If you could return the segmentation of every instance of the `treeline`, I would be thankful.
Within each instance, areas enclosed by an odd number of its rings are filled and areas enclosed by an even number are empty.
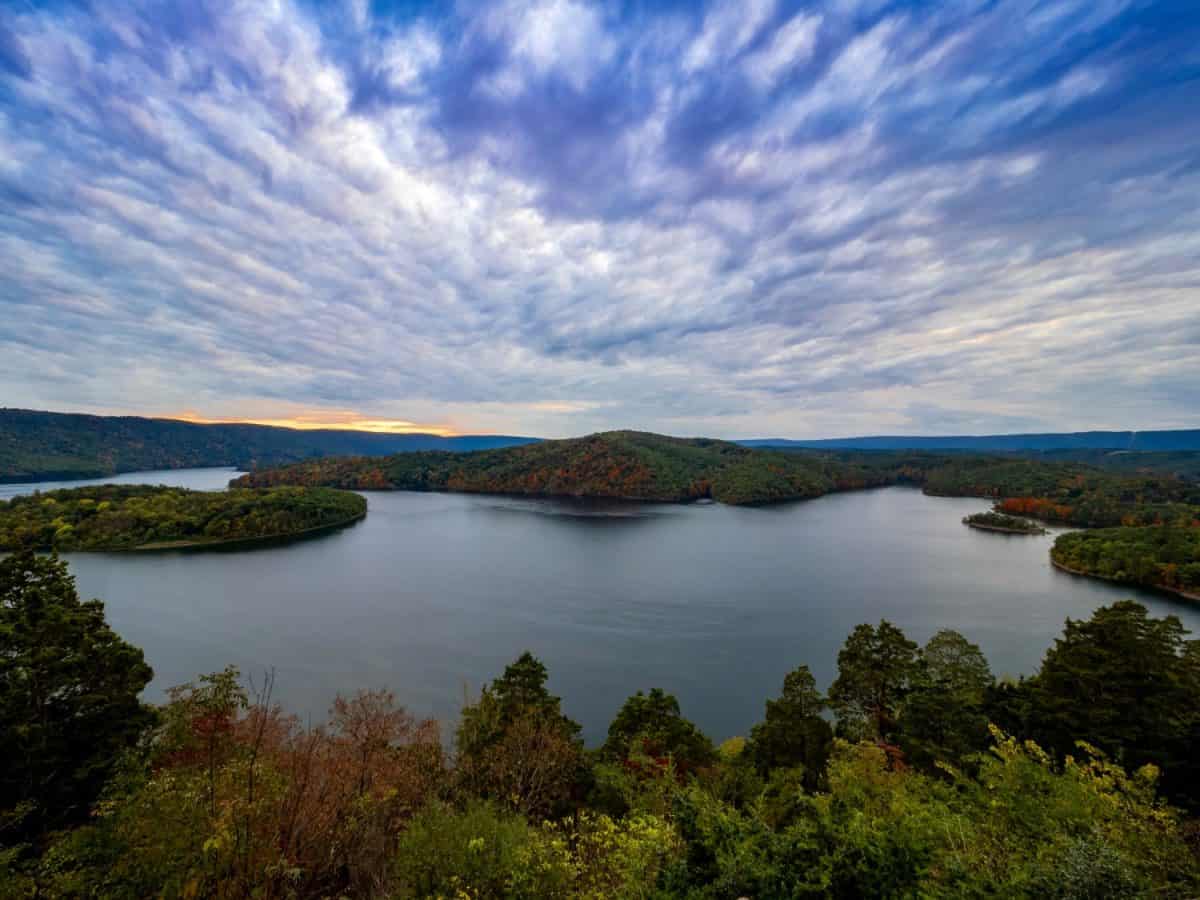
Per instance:
[[[283,463],[323,456],[355,454],[380,455],[419,449],[470,449],[514,445],[531,439],[505,436],[471,436],[446,438],[430,434],[391,434],[333,430],[301,430],[249,424],[203,424],[176,420],[70,414],[0,408],[0,483],[109,476],[120,472],[212,466],[236,466],[240,468]]]
[[[803,664],[790,673],[749,734],[715,746],[661,689],[633,695],[617,712],[601,747],[586,749],[537,659],[525,653],[464,707],[451,749],[443,746],[436,723],[415,719],[379,690],[336,700],[325,725],[307,725],[273,704],[270,677],[248,690],[233,669],[173,689],[166,705],[150,709],[136,698],[152,676],[140,653],[107,628],[99,602],[80,603],[63,562],[21,553],[0,562],[0,817],[0,897],[710,898],[869,897],[1194,897],[1200,890],[1193,815],[1200,806],[1200,766],[1192,752],[1200,735],[1200,649],[1173,616],[1155,620],[1138,603],[1120,602],[1067,626],[1032,678],[997,683],[980,648],[953,631],[941,631],[921,647],[888,622],[856,627],[839,652],[837,677],[823,694]]]
[[[1121,582],[1185,593],[1200,599],[1200,527],[1157,526],[1152,527],[1103,529],[1065,534],[1057,538],[1051,552],[1051,558],[1056,564],[1076,572]]]
[[[937,496],[973,496],[995,498],[999,511],[1011,515],[1026,516],[1082,527],[1128,526],[1200,519],[1200,484],[1168,475],[1137,475],[1101,470],[1082,464],[965,456],[947,460],[930,471],[924,485],[926,492]]]
[[[213,493],[162,486],[130,485],[102,485],[30,494],[0,502],[0,551],[24,548],[62,551],[128,550],[159,546],[197,545],[285,536],[348,523],[366,515],[366,500],[354,493],[326,488],[281,487],[264,490],[239,489]]]

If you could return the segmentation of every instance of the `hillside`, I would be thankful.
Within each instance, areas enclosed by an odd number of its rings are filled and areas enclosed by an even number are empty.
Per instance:
[[[251,473],[232,482],[238,486],[320,485],[360,489],[389,489],[637,499],[671,502],[707,498],[730,504],[749,504],[815,497],[831,491],[924,479],[924,471],[910,459],[891,456],[840,460],[830,455],[784,453],[743,447],[733,443],[703,438],[676,438],[640,432],[618,431],[474,453],[421,452],[381,458],[325,459]],[[938,458],[928,456],[926,462],[933,465]]]
[[[391,434],[335,430],[302,430],[250,424],[200,424],[176,420],[70,414],[0,408],[0,483],[27,482],[47,479],[101,477],[129,471],[214,466],[255,467],[334,455],[376,456],[419,450],[471,450],[515,445],[534,439],[508,436],[470,436],[446,438],[428,434]]]
[[[186,547],[249,542],[289,537],[328,530],[359,520],[366,514],[366,500],[354,493],[323,488],[279,488],[264,491],[240,490],[213,492],[147,485],[101,485],[37,493],[0,503],[0,552],[25,548],[62,551],[106,551]]]

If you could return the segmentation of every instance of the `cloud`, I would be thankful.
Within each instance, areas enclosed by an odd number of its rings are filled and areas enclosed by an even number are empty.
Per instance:
[[[137,412],[187,409],[202,417],[431,422],[453,430],[564,435],[617,426],[730,436],[1195,425],[1200,367],[1200,141],[1195,17],[1135,5],[1065,0],[1046,13],[1017,4],[787,4],[615,7],[563,0],[387,13],[381,6],[146,2],[84,11],[67,4],[12,10],[0,23],[0,394],[8,405]]]

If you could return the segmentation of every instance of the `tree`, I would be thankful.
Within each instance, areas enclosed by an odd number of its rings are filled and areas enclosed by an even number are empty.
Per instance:
[[[752,728],[746,752],[760,772],[765,775],[773,769],[802,766],[804,770],[804,785],[810,790],[815,789],[826,762],[833,735],[831,726],[821,715],[827,706],[807,666],[801,666],[786,675],[779,698],[767,701],[764,720]]]
[[[1200,652],[1195,641],[1184,640],[1187,633],[1177,617],[1151,618],[1143,605],[1127,600],[1097,610],[1089,620],[1067,620],[1063,634],[1047,653],[1036,676],[1022,683],[1030,735],[1060,755],[1073,752],[1077,741],[1087,741],[1132,770],[1150,762],[1163,770],[1163,789],[1170,796],[1195,808],[1200,801],[1200,789],[1191,757],[1200,734]]]
[[[573,735],[581,730],[579,725],[562,714],[560,697],[549,694],[545,686],[549,674],[544,664],[526,650],[516,661],[506,667],[501,677],[492,682],[490,688],[499,704],[502,718],[509,721],[529,713],[557,722],[566,731]]]
[[[955,631],[941,629],[921,650],[918,670],[901,719],[901,744],[908,758],[915,763],[928,766],[937,761],[957,763],[968,755],[985,749],[989,739],[985,700],[994,682],[987,661],[980,648]]]
[[[665,762],[670,761],[681,774],[709,765],[715,761],[716,753],[710,740],[691,722],[682,716],[677,698],[655,687],[646,695],[640,691],[626,700],[608,729],[608,736],[600,752],[611,759],[624,761],[635,755],[643,755]]]
[[[0,760],[0,842],[19,842],[84,818],[123,751],[133,745],[153,720],[153,713],[137,697],[153,676],[139,649],[123,641],[106,623],[101,601],[81,602],[65,563],[54,556],[38,557],[26,550],[0,561]]]
[[[829,691],[830,704],[837,715],[839,733],[851,737],[890,740],[897,725],[900,709],[918,671],[917,656],[918,644],[907,639],[901,630],[884,619],[877,628],[864,624],[857,626],[847,639],[838,656],[838,675]]]
[[[478,701],[464,707],[456,738],[459,783],[471,795],[503,802],[526,814],[541,817],[563,812],[583,776],[583,750],[579,725],[561,712],[561,699],[548,693],[545,683],[549,675],[543,663],[526,651],[489,685],[485,686]]]

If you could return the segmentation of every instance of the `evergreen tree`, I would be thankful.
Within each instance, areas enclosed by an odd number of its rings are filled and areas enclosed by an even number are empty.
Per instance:
[[[901,722],[901,744],[908,758],[915,763],[926,766],[941,761],[957,764],[965,757],[985,749],[989,739],[985,702],[993,680],[986,658],[978,646],[953,630],[941,630],[921,650],[918,670],[905,705]]]
[[[560,698],[549,693],[545,686],[549,674],[543,663],[527,651],[507,667],[501,676],[483,688],[478,702],[464,706],[456,737],[460,786],[469,794],[487,799],[498,799],[529,815],[542,816],[565,812],[572,796],[579,792],[585,772],[580,725],[562,713]]]
[[[765,775],[773,769],[803,767],[804,785],[810,790],[815,789],[825,766],[833,736],[831,726],[821,715],[828,704],[817,689],[815,681],[807,666],[800,666],[785,676],[781,695],[776,699],[766,701],[765,719],[753,727],[746,750],[759,772]]]
[[[637,753],[659,758],[670,757],[678,771],[685,772],[709,765],[715,761],[716,753],[711,741],[691,722],[682,716],[677,698],[655,687],[646,695],[640,691],[627,699],[609,727],[607,738],[602,748],[603,755],[615,760],[624,760]]]
[[[907,639],[901,630],[884,619],[877,628],[864,624],[855,627],[838,654],[838,675],[830,689],[829,696],[830,704],[838,717],[838,733],[853,739],[891,740],[895,732],[901,707],[918,672],[917,644]]]
[[[1030,736],[1062,755],[1074,752],[1078,740],[1099,748],[1131,770],[1150,762],[1164,771],[1163,788],[1169,795],[1194,807],[1200,799],[1192,756],[1200,730],[1200,652],[1176,616],[1154,619],[1141,604],[1127,599],[1097,610],[1089,620],[1067,620],[1064,633],[1046,655],[1037,675],[1022,684]]]
[[[65,563],[54,556],[42,557],[23,551],[0,560],[0,761],[0,843],[18,843],[85,817],[123,751],[133,744],[153,720],[152,711],[137,698],[153,675],[140,650],[122,640],[106,623],[101,601],[81,602]]]

